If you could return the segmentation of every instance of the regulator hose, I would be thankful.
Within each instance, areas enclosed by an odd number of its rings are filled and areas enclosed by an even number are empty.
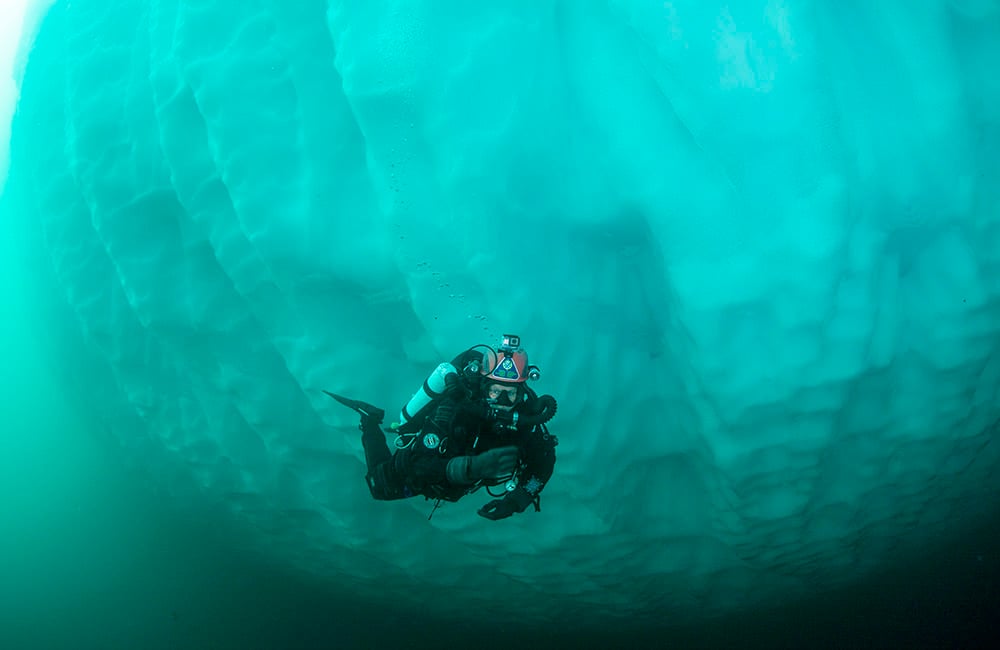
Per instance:
[[[530,414],[523,414],[518,417],[517,425],[534,426],[545,423],[553,418],[557,411],[557,400],[552,396],[547,394],[538,397],[535,401],[535,412]]]

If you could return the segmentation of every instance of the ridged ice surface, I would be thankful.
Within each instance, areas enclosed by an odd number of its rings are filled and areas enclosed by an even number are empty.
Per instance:
[[[529,2],[71,0],[56,3],[43,24],[27,68],[14,127],[7,209],[19,217],[42,291],[53,277],[54,341],[72,383],[125,450],[183,502],[219,505],[246,525],[248,544],[363,599],[447,615],[455,608],[489,611],[496,620],[559,620],[569,625],[698,619],[844,584],[971,523],[997,501],[1000,342],[1000,13],[995,2],[858,3],[565,1]],[[537,388],[560,399],[558,463],[541,509],[494,524],[474,515],[486,494],[431,512],[425,500],[378,504],[368,497],[356,420],[319,391],[329,388],[397,410],[439,361],[510,330],[519,334],[544,375]]]

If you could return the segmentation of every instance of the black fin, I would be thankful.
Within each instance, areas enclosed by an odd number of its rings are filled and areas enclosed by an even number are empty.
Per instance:
[[[367,403],[357,400],[353,400],[336,394],[329,391],[323,390],[323,392],[342,404],[361,414],[364,417],[373,417],[380,423],[383,419],[385,414],[384,410]]]

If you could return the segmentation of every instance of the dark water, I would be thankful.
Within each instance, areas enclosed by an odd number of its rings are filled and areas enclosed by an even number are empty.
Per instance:
[[[488,611],[471,611],[461,620],[433,620],[421,612],[398,612],[342,600],[325,587],[279,570],[251,555],[233,552],[236,532],[216,527],[204,514],[176,511],[146,487],[141,477],[121,468],[97,443],[78,438],[67,413],[36,413],[36,427],[14,419],[7,401],[7,423],[20,425],[4,433],[0,554],[0,648],[109,648],[600,648],[621,645],[632,647],[982,647],[995,634],[1000,596],[996,538],[1000,530],[996,521],[934,551],[920,562],[896,568],[863,585],[775,611],[747,614],[697,627],[684,627],[679,620],[658,630],[607,630],[606,635],[577,638],[557,631],[572,626],[573,621],[556,621],[543,629],[521,629],[492,625]]]

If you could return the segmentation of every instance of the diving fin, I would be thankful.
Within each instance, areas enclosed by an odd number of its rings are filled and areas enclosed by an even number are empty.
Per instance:
[[[329,391],[323,390],[323,392],[342,404],[361,414],[363,418],[374,418],[378,424],[382,422],[385,414],[384,410],[378,408],[370,404],[357,400],[353,400],[336,394]]]

